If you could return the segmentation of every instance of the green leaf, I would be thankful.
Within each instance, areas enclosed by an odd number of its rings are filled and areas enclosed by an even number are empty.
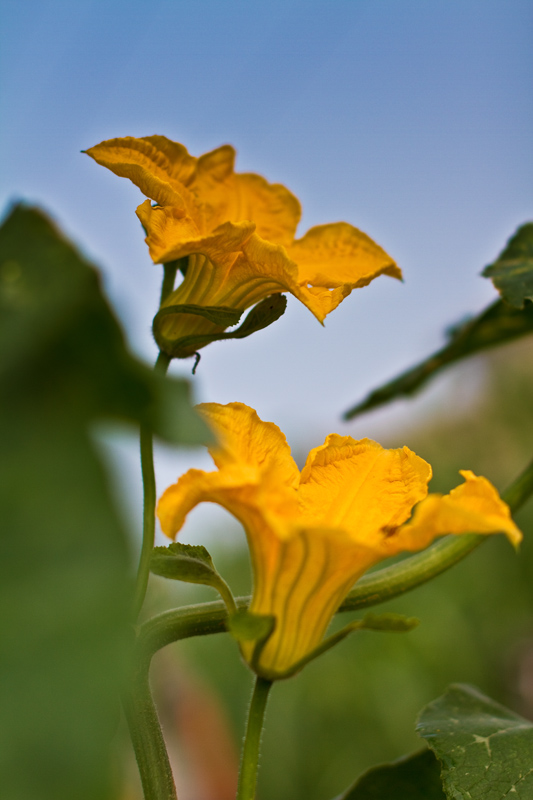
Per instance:
[[[161,333],[161,314],[164,309],[159,312],[154,319],[153,333],[158,346],[166,353],[173,358],[188,358],[198,350],[213,342],[232,339],[242,339],[272,324],[284,314],[287,303],[286,297],[278,293],[263,300],[255,306],[251,310],[240,327],[234,331],[209,334],[204,334],[185,336],[175,340],[168,339]],[[243,312],[236,312],[240,316]]]
[[[150,568],[153,573],[166,578],[188,582],[212,585],[213,580],[217,580],[218,574],[209,553],[205,547],[199,545],[197,546],[176,542],[166,547],[155,547],[152,554]]]
[[[343,794],[335,800],[446,800],[440,778],[440,765],[433,753],[429,750],[423,750],[400,759],[389,764],[380,765],[372,768],[366,772]]]
[[[348,420],[400,397],[413,395],[438,373],[449,365],[489,347],[495,346],[533,332],[533,305],[527,304],[523,310],[513,308],[500,300],[490,306],[478,316],[449,330],[450,339],[447,345],[417,365],[370,393],[364,400],[345,412],[344,419]]]
[[[0,504],[2,523],[0,535],[0,614],[3,622],[0,643],[0,755],[1,793],[10,800],[110,800],[118,796],[112,770],[113,741],[119,721],[119,700],[129,670],[132,588],[130,548],[90,433],[94,420],[112,417],[147,424],[169,439],[179,438],[181,430],[171,429],[167,418],[173,405],[198,427],[180,381],[168,394],[161,379],[127,352],[119,326],[101,292],[98,274],[39,210],[17,206],[0,229]]]
[[[487,697],[473,687],[465,685],[451,685],[445,694],[424,708],[418,721],[417,730],[442,763],[442,777],[445,793],[449,800],[464,798],[471,800],[499,800],[510,797],[527,800],[533,797],[533,724]]]
[[[256,641],[259,643],[263,642],[270,636],[274,629],[275,623],[275,617],[270,615],[261,615],[251,612],[244,608],[241,608],[231,615],[228,622],[228,627],[231,634],[237,641]]]
[[[526,300],[533,301],[533,222],[529,222],[520,227],[509,241],[506,247],[497,260],[483,270],[482,275],[491,278],[495,287],[505,301],[515,308],[523,308]]]
[[[165,578],[210,586],[218,591],[226,603],[229,613],[234,613],[236,606],[232,593],[227,584],[217,571],[210,555],[206,548],[200,545],[196,546],[176,542],[166,547],[155,547],[151,556],[150,567],[151,572]]]
[[[445,367],[486,348],[496,346],[513,339],[533,332],[533,306],[524,300],[533,300],[533,223],[527,223],[519,228],[495,262],[484,269],[482,275],[492,278],[494,284],[506,302],[497,301],[476,317],[450,327],[447,332],[449,340],[447,345],[426,359],[370,393],[365,399],[345,412],[344,419],[348,420],[400,397],[413,395]]]

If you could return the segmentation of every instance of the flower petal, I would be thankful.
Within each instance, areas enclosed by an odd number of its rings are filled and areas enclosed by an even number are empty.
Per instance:
[[[257,666],[260,673],[269,678],[281,677],[319,644],[335,612],[355,581],[373,561],[373,554],[364,547],[353,543],[344,532],[334,529],[313,527],[301,530],[291,537],[283,539],[264,530],[259,537],[254,529],[248,537],[254,570],[254,592],[250,610],[256,613],[276,616],[276,625],[261,654]],[[254,643],[247,643],[241,647],[245,660],[252,661]]]
[[[232,221],[253,220],[256,224],[256,231],[259,236],[275,244],[287,246],[292,243],[301,214],[301,207],[297,198],[284,186],[280,184],[271,184],[260,175],[252,174],[236,174],[229,209],[229,217]]]
[[[226,222],[208,234],[202,233],[197,224],[189,215],[185,215],[178,206],[152,206],[148,199],[138,207],[136,212],[147,234],[146,240],[152,260],[156,263],[164,263],[196,253],[204,254],[218,267],[223,268],[233,263],[244,243],[253,233],[255,226],[253,222],[243,222],[236,224]],[[219,277],[219,283],[224,280],[225,275],[222,271]]]
[[[517,546],[522,538],[522,534],[512,519],[509,507],[500,497],[496,489],[486,478],[477,476],[471,471],[465,470],[460,472],[466,481],[446,495],[431,494],[417,506],[412,519],[387,538],[384,545],[390,554],[406,550],[415,551],[425,548],[437,537],[446,534],[479,533],[505,533],[513,545]]]
[[[161,205],[172,204],[184,209],[183,189],[193,175],[197,159],[190,156],[183,145],[173,142],[162,136],[154,136],[140,138],[126,137],[107,140],[87,150],[86,153],[98,163],[106,167],[119,176],[129,178],[145,195]]]
[[[249,235],[251,223],[242,222],[238,224],[226,223],[214,231],[212,236],[202,239],[202,250],[209,254],[209,263],[202,266],[202,274],[187,271],[186,278],[167,302],[172,303],[201,302],[189,298],[201,296],[203,305],[220,305],[243,310],[274,294],[289,291],[299,291],[294,278],[296,268],[287,258],[283,248],[265,242],[254,234]],[[235,247],[244,239],[240,253],[235,253]],[[186,252],[177,248],[168,253],[174,257],[177,252]]]
[[[270,275],[279,282],[277,291],[289,291],[308,308],[320,322],[350,294],[353,288],[365,285],[380,274],[389,274],[399,278],[401,273],[388,256],[365,235],[345,223],[313,228],[302,240],[287,248],[271,244],[256,234],[248,239],[243,248],[242,260],[248,262],[251,271]],[[320,252],[324,253],[329,245],[329,261],[320,261],[321,268],[330,271],[327,276],[310,267],[315,239],[319,246],[322,239],[323,246]],[[347,229],[352,232],[348,237],[352,242],[352,247],[343,249],[343,232]],[[369,243],[367,252],[363,247],[357,248],[354,243],[359,236]],[[346,250],[352,254],[340,257]],[[338,252],[333,244],[339,242]],[[351,282],[343,282],[343,278],[349,278]],[[335,260],[336,251],[340,258]],[[376,252],[372,255],[372,246]],[[319,232],[315,237],[313,231]],[[339,235],[336,240],[336,231]]]
[[[309,523],[321,521],[325,525],[342,529],[349,532],[350,539],[371,548],[379,548],[383,537],[382,531],[399,525],[409,518],[413,506],[427,495],[427,485],[432,475],[430,465],[406,447],[388,450],[370,439],[355,440],[350,437],[333,434],[327,437],[325,444],[311,451],[302,473],[298,494],[303,517]]]
[[[275,472],[278,484],[296,489],[300,477],[298,468],[291,455],[291,451],[284,435],[275,423],[265,422],[260,419],[255,410],[242,403],[231,403],[224,405],[213,403],[205,403],[197,406],[198,412],[202,415],[217,437],[218,445],[211,446],[209,450],[217,467],[221,470],[233,465],[238,465],[256,468],[264,472]]]
[[[299,283],[317,287],[334,288],[348,286],[352,289],[366,285],[379,275],[386,274],[401,280],[401,271],[395,263],[385,251],[364,233],[346,222],[341,222],[312,227],[301,239],[296,241],[288,250],[288,256],[298,264]]]

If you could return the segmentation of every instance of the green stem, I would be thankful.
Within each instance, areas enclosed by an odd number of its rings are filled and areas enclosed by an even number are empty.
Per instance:
[[[136,667],[129,696],[126,697],[123,704],[141,778],[145,800],[177,800],[176,790],[165,744],[150,689],[148,674],[150,660],[143,659]]]
[[[391,599],[419,586],[450,568],[490,537],[472,534],[460,536],[449,536],[436,543],[420,554],[410,557],[399,563],[362,577],[340,606],[339,613],[369,607]],[[138,639],[138,647],[148,657],[170,643],[187,637],[220,633],[227,630],[227,612],[222,600],[166,611],[150,619],[141,626]],[[502,495],[514,514],[533,493],[533,461]],[[250,597],[236,598],[237,608],[246,608],[250,602]]]
[[[247,726],[242,753],[237,794],[237,800],[254,800],[257,780],[259,753],[264,716],[268,697],[272,682],[257,676],[249,709]]]
[[[151,656],[147,657],[140,651],[136,651],[137,660],[130,690],[124,701],[124,708],[142,782],[145,800],[178,800],[165,744],[149,685],[149,671]],[[136,621],[144,602],[150,571],[150,561],[154,545],[156,492],[152,431],[145,425],[140,426],[140,447],[143,488],[143,538],[135,588],[133,613]],[[164,265],[164,274],[161,292],[160,306],[172,292],[180,262],[176,261]],[[163,374],[167,372],[171,358],[160,351],[154,369]]]
[[[161,291],[160,302],[160,307],[163,303],[173,291],[176,277],[177,271],[183,267],[186,271],[186,266],[188,261],[188,257],[170,262],[163,265],[164,273]]]
[[[137,575],[134,603],[134,619],[136,619],[142,607],[146,593],[150,569],[150,561],[155,539],[155,519],[156,489],[153,454],[153,439],[152,430],[141,424],[140,439],[141,465],[143,488],[143,533],[142,546]],[[166,374],[171,359],[164,353],[159,353],[154,369]]]

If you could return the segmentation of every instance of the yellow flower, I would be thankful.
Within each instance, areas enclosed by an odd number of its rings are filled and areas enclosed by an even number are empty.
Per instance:
[[[275,627],[254,667],[266,678],[281,677],[319,646],[330,620],[355,581],[371,566],[397,553],[425,549],[439,534],[472,532],[485,533],[504,532],[515,545],[521,540],[521,533],[510,517],[510,510],[487,479],[463,470],[465,482],[446,495],[428,494],[427,486],[432,474],[430,465],[406,447],[388,450],[374,441],[331,434],[322,445],[312,450],[301,473],[292,459],[286,438],[275,424],[261,421],[254,410],[238,402],[227,405],[203,404],[197,407],[218,438],[218,443],[209,449],[218,470],[210,473],[192,469],[166,490],[159,501],[158,514],[164,534],[174,539],[191,509],[204,500],[220,504],[244,525],[251,554],[255,587],[249,611],[275,617]],[[254,642],[240,645],[245,659],[251,664]]]
[[[313,227],[300,239],[294,239],[301,212],[297,198],[281,184],[269,184],[261,175],[234,173],[235,150],[225,145],[198,158],[190,156],[185,147],[162,136],[151,136],[142,138],[125,137],[104,141],[85,152],[118,175],[129,178],[148,199],[136,210],[147,234],[146,240],[153,262],[165,263],[189,256],[189,264],[183,281],[163,305],[193,305],[243,310],[276,293],[290,292],[309,308],[320,322],[355,288],[364,286],[383,273],[401,280],[401,271],[384,250],[358,229],[344,222]],[[165,317],[163,331],[165,337],[175,340],[187,335],[220,333],[225,326],[196,315],[179,313]]]

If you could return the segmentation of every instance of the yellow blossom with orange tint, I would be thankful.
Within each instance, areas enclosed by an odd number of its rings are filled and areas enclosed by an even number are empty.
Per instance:
[[[219,443],[209,448],[218,471],[212,472],[191,469],[163,493],[157,508],[163,532],[172,539],[179,532],[187,515],[199,502],[214,502],[224,507],[244,525],[251,554],[254,582],[250,612],[275,618],[275,627],[256,658],[254,641],[241,643],[242,654],[258,673],[269,679],[282,678],[318,647],[336,610],[357,579],[374,564],[401,552],[422,550],[441,534],[504,532],[515,546],[523,538],[504,502],[488,480],[463,470],[464,482],[445,496],[427,493],[432,472],[429,464],[406,447],[388,450],[372,440],[330,434],[324,444],[312,450],[301,473],[293,459],[284,435],[275,424],[261,421],[254,410],[240,403],[222,404],[201,404],[198,409],[215,434]]]
[[[197,158],[190,155],[184,146],[159,135],[142,138],[126,137],[105,141],[86,151],[92,158],[118,175],[129,178],[147,198],[137,209],[137,214],[146,232],[146,240],[153,262],[165,264],[188,256],[189,262],[184,280],[166,300],[164,306],[192,305],[243,310],[274,294],[289,292],[304,304],[320,322],[355,288],[365,286],[382,273],[401,280],[401,271],[387,253],[364,233],[346,222],[315,226],[299,239],[295,238],[301,211],[298,199],[281,184],[271,184],[257,174],[234,172],[235,150],[227,144]],[[221,333],[225,327],[196,314],[178,313],[165,317],[163,331],[165,336],[176,341],[185,336]]]

